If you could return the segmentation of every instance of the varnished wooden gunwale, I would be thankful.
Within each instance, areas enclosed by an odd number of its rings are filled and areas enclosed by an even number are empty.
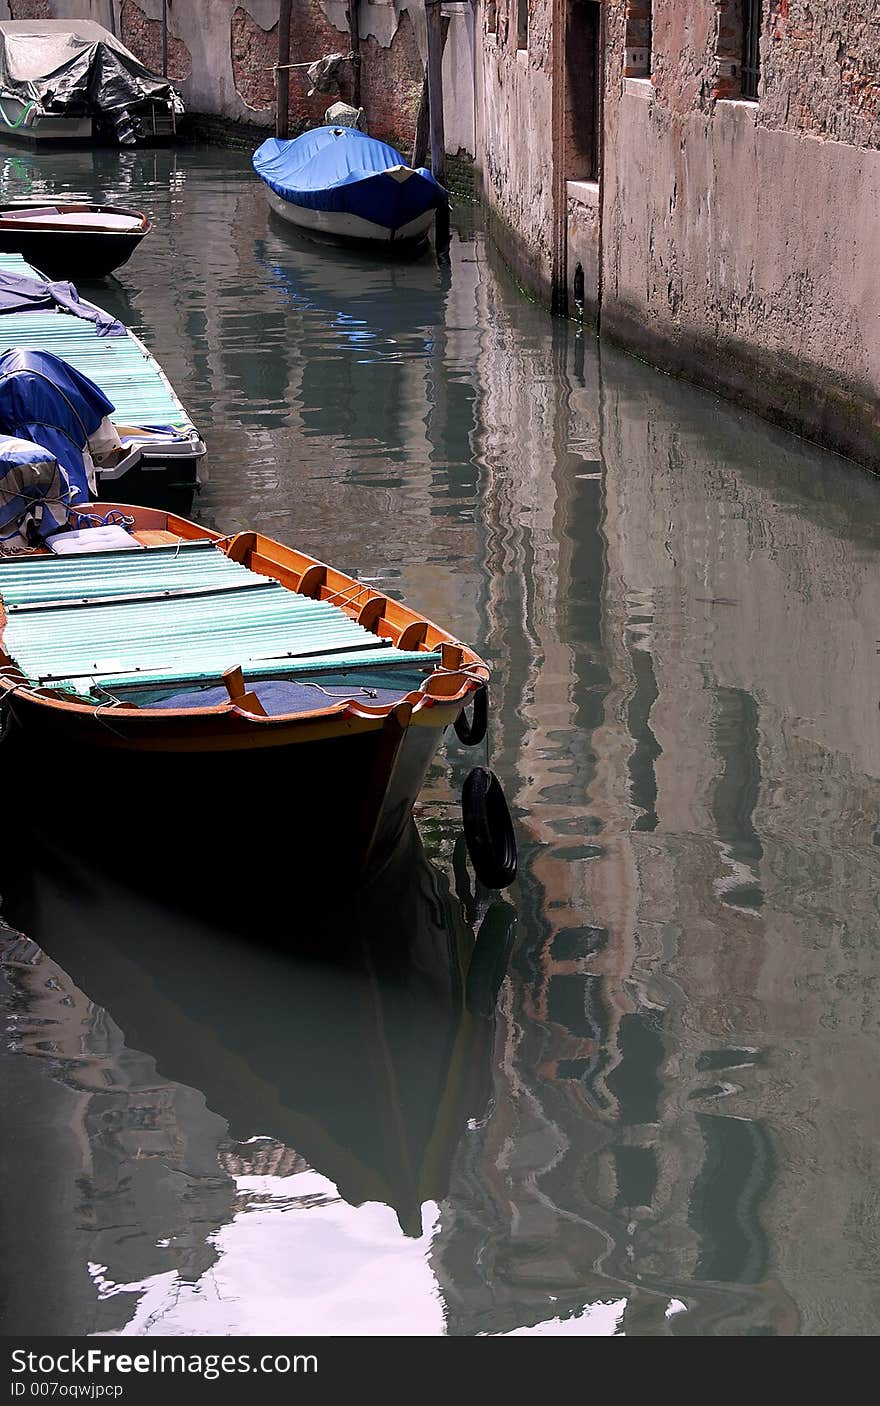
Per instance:
[[[49,199],[42,202],[0,202],[0,231],[16,232],[20,230],[48,235],[54,234],[82,233],[95,236],[128,238],[144,236],[151,228],[148,218],[142,211],[129,207],[87,202],[53,202]],[[15,211],[46,209],[50,206],[61,215],[83,213],[108,213],[136,218],[139,222],[136,229],[116,229],[109,227],[70,224],[54,226],[47,222],[30,221],[19,216],[9,218]]]
[[[407,725],[442,730],[454,720],[471,695],[489,675],[488,667],[477,655],[423,615],[314,558],[254,531],[223,536],[180,516],[159,510],[103,503],[98,508],[103,514],[115,507],[134,516],[136,533],[165,534],[179,541],[211,540],[235,560],[294,591],[303,583],[309,596],[333,602],[367,628],[397,644],[406,635],[408,646],[428,654],[446,645],[458,666],[428,676],[427,689],[410,692],[393,703],[376,706],[345,699],[317,712],[261,715],[244,710],[231,698],[210,708],[140,709],[132,705],[104,706],[52,695],[0,674],[0,699],[6,696],[18,721],[25,727],[64,738],[66,746],[82,743],[103,748],[177,753],[252,750],[299,745],[383,729],[391,713],[404,702],[411,711]],[[5,615],[0,602],[0,668],[15,669],[14,661],[2,650]]]

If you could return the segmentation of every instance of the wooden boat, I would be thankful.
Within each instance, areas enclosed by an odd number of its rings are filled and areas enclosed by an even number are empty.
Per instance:
[[[254,168],[266,186],[271,210],[306,234],[334,241],[384,247],[411,248],[424,242],[439,209],[448,209],[448,194],[426,168],[412,169],[397,150],[352,127],[322,127],[308,131],[290,142],[270,137],[253,155]]]
[[[115,406],[111,418],[119,433],[124,452],[97,467],[98,494],[189,510],[198,481],[199,465],[207,450],[203,440],[158,362],[131,329],[118,322],[97,305],[76,295],[76,303],[87,316],[77,316],[48,297],[49,280],[18,254],[0,253],[0,286],[5,274],[33,280],[48,289],[45,306],[24,305],[20,310],[0,309],[0,330],[5,348],[54,353],[95,383]],[[101,335],[101,323],[115,323],[117,336]]]
[[[385,862],[399,840],[444,731],[487,683],[488,669],[481,659],[419,613],[323,563],[253,531],[224,536],[168,512],[117,505],[110,512],[131,519],[109,545],[90,526],[49,540],[55,549],[0,560],[0,706],[5,716],[4,763],[60,779],[69,774],[104,779],[84,786],[76,802],[78,828],[104,846],[123,835],[128,846],[135,821],[150,834],[162,865],[177,851],[190,863],[198,848],[217,873],[220,863],[274,865],[313,876],[321,863],[353,881]],[[204,800],[186,831],[176,821],[176,804],[183,795]],[[83,809],[97,803],[93,831]],[[105,504],[84,511],[106,516]],[[15,793],[24,805],[25,781]]]
[[[126,262],[150,229],[150,223],[142,212],[115,205],[75,202],[18,201],[0,205],[0,252],[20,253],[31,264],[52,279],[67,278],[103,278]]]

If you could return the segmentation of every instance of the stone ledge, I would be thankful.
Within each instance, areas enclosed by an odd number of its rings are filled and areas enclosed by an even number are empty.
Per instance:
[[[592,210],[598,210],[599,204],[599,183],[595,181],[584,181],[576,180],[566,182],[566,193],[569,200]]]
[[[624,82],[624,94],[635,96],[645,100],[652,100],[654,93],[654,85],[652,79],[648,77],[625,77]]]
[[[716,97],[715,102],[717,111],[735,111],[744,114],[748,111],[756,121],[758,109],[758,102],[754,99]]]

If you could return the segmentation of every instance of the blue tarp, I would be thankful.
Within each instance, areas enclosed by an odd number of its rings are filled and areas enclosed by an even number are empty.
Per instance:
[[[70,496],[69,486],[52,453],[34,443],[17,438],[0,437],[0,542],[19,536],[25,519],[30,515],[41,536],[53,532],[67,522]]]
[[[0,356],[0,432],[31,441],[49,450],[63,468],[78,501],[87,501],[91,496],[83,460],[82,450],[103,419],[113,411],[113,405],[95,384],[62,359],[50,353],[13,348]]]
[[[408,166],[403,156],[395,149],[353,128],[324,126],[312,130],[289,142],[270,137],[253,155],[254,170],[271,189],[288,202],[315,210],[352,214],[394,231],[428,211],[444,205],[449,196],[426,167],[419,168],[404,181],[387,174],[390,168]]]
[[[80,300],[77,289],[67,281],[50,282],[0,269],[0,313],[43,310],[55,312],[59,307],[79,318],[95,323],[99,336],[126,336],[126,328],[102,310],[84,305]]]

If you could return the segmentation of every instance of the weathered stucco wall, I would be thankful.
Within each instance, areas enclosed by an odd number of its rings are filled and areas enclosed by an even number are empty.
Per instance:
[[[274,121],[274,65],[277,54],[278,0],[168,0],[169,74],[176,81],[189,111],[271,128]],[[423,3],[402,4],[397,0],[360,0],[359,17],[362,52],[362,101],[372,133],[408,151],[413,141],[426,53],[426,32]],[[0,0],[0,18],[89,18],[115,31],[142,60],[160,72],[162,55],[162,0]],[[459,6],[452,9],[444,63],[447,152],[473,154],[473,30],[470,16]],[[348,54],[350,45],[346,0],[294,0],[291,30],[291,63],[309,62],[332,53]],[[291,72],[290,113],[294,128],[319,122],[332,101],[352,99],[350,73],[337,93],[309,95],[305,68]]]
[[[880,466],[880,290],[874,273],[880,259],[880,119],[880,71],[877,64],[878,20],[866,21],[854,0],[837,0],[812,8],[798,0],[767,3],[761,44],[762,76],[758,101],[719,100],[714,96],[718,0],[690,0],[655,9],[653,81],[624,79],[624,11],[621,5],[608,5],[603,219],[602,224],[602,330],[661,365],[732,394],[774,420],[868,463]]]
[[[521,281],[548,301],[552,300],[554,220],[551,68],[550,64],[552,0],[532,0],[527,49],[517,49],[516,0],[499,0],[482,8],[479,30],[483,52],[477,66],[477,147],[482,191],[491,225],[506,258]]]
[[[653,44],[648,49],[647,0],[602,0],[601,159],[593,181],[574,168],[589,111],[575,112],[578,87],[589,81],[573,49],[579,0],[532,0],[527,51],[517,51],[517,0],[482,0],[478,20],[483,49],[478,66],[477,161],[493,234],[518,277],[551,304],[587,321],[660,366],[721,390],[783,425],[875,467],[880,467],[880,254],[880,14],[856,0],[764,0],[757,102],[741,98],[742,7],[738,0],[669,0],[653,6]]]

